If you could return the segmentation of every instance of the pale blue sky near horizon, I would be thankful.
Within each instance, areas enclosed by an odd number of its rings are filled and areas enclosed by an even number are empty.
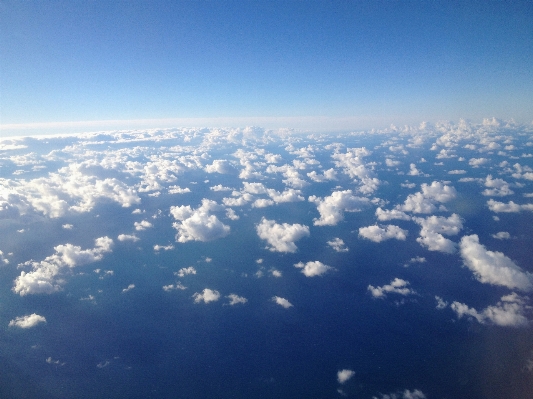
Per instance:
[[[18,132],[65,129],[93,130],[103,128],[167,127],[179,125],[254,125],[308,129],[360,129],[424,121],[469,119],[476,120],[492,116],[524,123],[533,122],[533,2],[437,1],[171,1],[86,2],[65,1],[1,1],[0,6],[0,113],[1,135],[14,135]]]

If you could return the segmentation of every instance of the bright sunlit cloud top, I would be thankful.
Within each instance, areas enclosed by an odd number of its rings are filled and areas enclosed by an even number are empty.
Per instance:
[[[335,129],[358,129],[398,123],[466,118],[478,120],[491,115],[526,123],[533,121],[533,81],[530,74],[533,57],[533,7],[532,2],[451,4],[447,2],[392,2],[370,1],[347,2],[245,1],[67,2],[10,2],[1,4],[0,62],[2,95],[0,99],[2,135],[20,134],[21,130],[38,132],[44,126],[80,127],[117,128],[145,127],[150,119],[153,127],[185,124],[192,125],[244,124],[281,126],[308,129],[328,123]]]

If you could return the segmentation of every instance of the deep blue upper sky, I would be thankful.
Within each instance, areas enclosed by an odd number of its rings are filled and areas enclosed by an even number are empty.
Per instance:
[[[37,2],[3,1],[0,5],[1,124],[6,125],[49,122],[220,117],[268,117],[282,125],[288,124],[283,118],[299,117],[303,127],[305,118],[321,116],[340,121],[338,126],[348,129],[429,120],[491,117],[510,118],[529,123],[533,118],[533,3],[529,1],[500,2],[320,1],[180,1],[77,2],[67,1]],[[14,126],[4,126],[4,134],[13,133]]]

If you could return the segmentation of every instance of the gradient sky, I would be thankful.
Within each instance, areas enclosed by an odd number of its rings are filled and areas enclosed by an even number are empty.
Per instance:
[[[311,129],[357,129],[407,123],[465,118],[476,120],[493,116],[529,124],[533,119],[533,1],[494,2],[410,1],[107,1],[1,1],[0,6],[0,121],[3,135],[19,134],[29,127],[33,134],[63,126],[70,129],[123,128],[187,124],[259,125]]]

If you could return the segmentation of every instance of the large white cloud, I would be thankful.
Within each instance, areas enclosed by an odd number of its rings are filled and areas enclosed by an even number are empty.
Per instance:
[[[82,250],[81,247],[70,244],[60,245],[54,247],[56,253],[39,262],[31,261],[25,262],[22,266],[32,266],[32,272],[21,272],[20,276],[15,279],[14,284],[13,291],[23,296],[28,294],[49,293],[60,291],[65,281],[59,277],[63,269],[69,268],[90,263],[101,260],[105,252],[110,252],[114,241],[108,237],[101,237],[95,240],[95,247],[91,249]]]
[[[261,222],[256,227],[257,234],[262,239],[267,241],[269,245],[268,249],[272,251],[283,252],[296,252],[297,248],[295,241],[310,235],[308,226],[297,224],[289,224],[287,223],[279,224],[272,220],[267,220],[266,218],[262,218]]]
[[[527,297],[522,297],[513,292],[512,294],[501,297],[501,300],[496,305],[490,306],[478,312],[476,309],[468,307],[466,304],[455,301],[450,305],[451,309],[456,313],[459,318],[466,316],[472,317],[482,324],[494,324],[500,326],[525,327],[529,325],[530,323],[525,314],[531,311],[531,307],[526,304]]]
[[[378,243],[386,240],[391,239],[405,240],[409,232],[395,225],[387,225],[382,227],[377,225],[373,225],[371,226],[363,227],[359,228],[359,236],[370,240]]]
[[[230,231],[230,227],[224,224],[214,215],[209,213],[213,211],[220,211],[225,210],[223,206],[219,205],[214,201],[203,199],[200,207],[193,209],[189,206],[172,206],[169,213],[179,222],[174,222],[173,226],[178,232],[176,235],[176,241],[182,243],[190,241],[210,241],[227,236]]]
[[[460,244],[460,252],[464,263],[474,274],[480,282],[489,284],[505,286],[512,289],[517,289],[523,291],[533,291],[533,274],[528,272],[524,271],[509,258],[500,252],[495,252],[488,250],[480,243],[477,234],[462,237]]]
[[[330,266],[326,265],[319,261],[310,261],[306,263],[300,262],[294,265],[296,267],[302,269],[302,273],[307,277],[321,276],[333,268]]]
[[[492,178],[492,175],[487,175],[485,182],[485,187],[488,187],[482,193],[483,195],[488,196],[505,196],[515,194],[510,188],[508,183],[502,179],[497,178],[495,179]]]
[[[373,166],[365,163],[364,158],[372,154],[370,151],[364,147],[359,148],[351,148],[347,149],[346,153],[339,153],[337,152],[331,156],[335,161],[335,166],[343,168],[344,173],[354,179],[359,180],[360,184],[359,191],[365,194],[369,194],[373,192],[378,188],[380,182],[375,176],[374,178]]]
[[[396,207],[403,211],[417,213],[432,213],[437,210],[435,203],[437,202],[444,203],[456,198],[457,193],[454,187],[446,185],[437,181],[433,181],[430,186],[424,182],[421,186],[421,191],[414,194],[410,194],[405,201],[403,205]]]
[[[345,218],[343,212],[356,212],[371,203],[369,199],[364,197],[358,197],[354,195],[351,190],[345,190],[343,191],[334,191],[331,195],[324,198],[318,197],[313,195],[309,197],[309,201],[315,203],[320,214],[320,218],[314,218],[314,225],[336,225]]]
[[[33,313],[34,314],[17,317],[9,322],[9,327],[17,327],[25,329],[34,327],[41,323],[46,323],[46,318],[43,316]]]

